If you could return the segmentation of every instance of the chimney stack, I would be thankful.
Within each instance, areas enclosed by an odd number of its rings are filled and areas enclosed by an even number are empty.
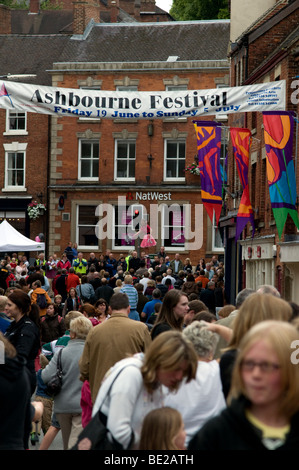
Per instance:
[[[110,0],[110,20],[111,23],[117,23],[117,21],[119,10],[119,0]]]
[[[11,12],[10,8],[6,6],[1,4],[0,7],[0,34],[11,34]]]
[[[39,0],[30,0],[29,10],[29,14],[37,14],[39,13],[39,9],[40,3],[39,5]]]

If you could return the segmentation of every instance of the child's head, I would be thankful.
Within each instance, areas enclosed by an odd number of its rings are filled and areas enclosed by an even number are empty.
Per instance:
[[[58,305],[62,302],[62,296],[58,294],[54,297],[54,303]]]
[[[176,409],[169,407],[162,407],[151,411],[145,416],[142,427],[139,448],[139,450],[185,450],[185,444],[186,434],[181,413]]]

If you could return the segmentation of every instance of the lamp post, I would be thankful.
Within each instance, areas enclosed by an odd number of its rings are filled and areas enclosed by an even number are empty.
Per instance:
[[[0,76],[0,79],[13,80],[18,80],[32,78],[36,78],[37,75],[35,74],[12,74],[8,73],[8,74]]]

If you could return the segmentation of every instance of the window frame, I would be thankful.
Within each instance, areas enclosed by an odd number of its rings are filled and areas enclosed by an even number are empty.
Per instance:
[[[221,240],[222,246],[219,246],[217,243],[217,230],[219,230],[218,226],[216,225],[215,214],[214,212],[213,217],[213,223],[211,224],[212,230],[212,252],[215,253],[220,253],[218,254],[224,253],[224,245],[222,241]]]
[[[141,220],[144,216],[144,205],[136,203],[128,204],[124,206],[120,206],[117,204],[113,204],[113,227],[112,234],[113,232],[112,243],[112,249],[115,251],[123,251],[128,250],[135,249],[135,242],[133,239],[130,244],[125,243],[125,238],[122,244],[122,238],[117,236],[119,234],[121,235],[122,228],[126,234],[130,231],[134,231],[133,222],[134,218],[133,216],[135,209],[139,209],[139,214],[138,219]],[[116,208],[120,209],[124,209],[126,214],[126,222],[119,223],[119,214],[116,213]],[[129,226],[129,231],[124,228]],[[116,244],[116,240],[121,244]]]
[[[184,207],[184,203],[176,203],[176,205],[180,207],[181,211],[181,222],[184,224],[179,225],[172,223],[171,225],[170,222],[166,225],[166,216],[165,212],[170,206],[164,203],[161,208],[161,229],[160,233],[161,241],[161,246],[165,246],[166,251],[171,252],[182,252],[186,251],[185,227],[185,222],[182,218],[185,214]],[[170,230],[176,227],[178,231],[179,227],[180,227],[181,232],[184,237],[184,243],[176,245],[170,238],[171,234],[168,235],[168,240],[170,240],[169,245],[165,236],[167,227]]]
[[[99,172],[100,150],[100,143],[97,139],[92,139],[80,138],[78,144],[78,180],[83,181],[98,181],[99,179]],[[89,160],[90,162],[91,170],[93,166],[93,162],[96,160],[98,161],[97,172],[97,176],[82,176],[82,161],[85,160]],[[82,144],[90,144],[93,146],[94,144],[98,145],[98,156],[96,157],[91,156],[89,159],[83,159],[82,156]]]
[[[118,181],[135,182],[136,178],[136,139],[128,138],[129,139],[116,138],[115,140],[114,153],[114,181]],[[134,161],[134,177],[122,176],[118,176],[118,161],[120,160],[118,157],[118,144],[124,144],[124,142],[127,146],[127,158],[126,156],[127,167],[126,169],[128,174],[130,158],[128,152],[131,144],[133,143],[135,148],[134,154],[134,158],[130,159]]]
[[[94,203],[94,205],[92,202],[87,204],[83,204],[77,203],[76,206],[76,217],[75,234],[75,238],[78,248],[78,250],[98,250],[99,248],[99,238],[98,240],[97,238],[98,242],[96,245],[83,245],[79,243],[80,239],[80,228],[83,227],[94,227],[95,235],[96,237],[96,229],[98,221],[98,219],[95,224],[96,225],[90,224],[90,225],[79,223],[80,209],[81,208],[91,207],[94,206],[95,212],[96,214],[96,209],[98,205],[98,204]]]
[[[27,127],[28,121],[28,113],[25,111],[20,111],[12,109],[7,109],[6,115],[6,119],[5,130],[4,135],[28,135]],[[23,116],[24,114],[24,120],[25,122],[24,129],[11,129],[10,126],[10,122],[12,118],[11,116],[14,112],[17,115],[15,119],[16,119],[17,123],[19,118],[20,119],[22,114]]]
[[[165,88],[166,91],[171,91],[169,92],[178,91],[188,91],[188,85],[186,84],[183,84],[179,85],[166,85]],[[187,122],[187,117],[185,116],[164,116],[163,120],[165,121],[163,122],[172,122],[174,121]]]
[[[166,138],[164,140],[164,172],[163,179],[164,181],[181,182],[185,182],[186,178],[185,177],[185,172],[183,177],[177,176],[177,175],[179,168],[178,169],[179,160],[183,160],[183,159],[178,158],[179,156],[179,145],[183,143],[185,147],[184,151],[184,163],[183,167],[185,168],[186,164],[186,139],[178,138],[180,139]],[[173,160],[177,161],[176,162],[176,176],[167,176],[167,161],[171,159],[167,158],[167,147],[168,143],[175,144],[177,145],[177,157],[176,159],[171,158]]]
[[[26,191],[26,155],[27,143],[17,143],[15,142],[11,144],[4,144],[5,156],[5,167],[4,182],[4,186],[3,191]],[[21,171],[23,172],[23,185],[10,185],[8,176],[10,171],[8,167],[9,159],[10,154],[23,154],[23,167]],[[12,171],[18,171],[15,167],[15,169],[11,168]]]
[[[101,121],[101,117],[99,116],[86,117],[84,116],[79,116],[79,121],[87,122],[94,121]],[[93,86],[83,85],[81,87],[80,85],[80,90],[86,90],[97,91],[101,91],[102,89],[102,87],[98,85]]]

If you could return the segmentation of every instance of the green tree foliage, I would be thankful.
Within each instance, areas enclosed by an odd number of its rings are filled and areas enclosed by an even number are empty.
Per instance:
[[[28,9],[28,2],[25,0],[1,0],[1,4],[6,6],[12,9],[20,9],[25,10],[23,9]]]
[[[178,21],[204,20],[215,19],[228,19],[229,15],[228,0],[173,0],[173,4],[170,10],[170,13],[173,18]]]
[[[27,0],[1,0],[1,4],[6,6],[12,9],[23,10],[29,10],[29,1]],[[43,10],[56,10],[64,8],[63,7],[63,3],[58,0],[41,0],[40,5],[40,9]]]

